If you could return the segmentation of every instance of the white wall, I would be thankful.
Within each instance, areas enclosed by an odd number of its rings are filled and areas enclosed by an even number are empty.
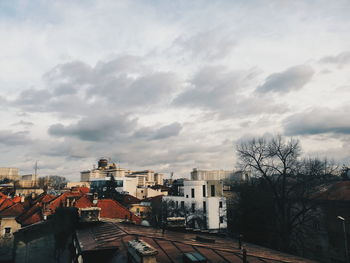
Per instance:
[[[203,202],[206,201],[206,213],[204,214],[207,218],[208,229],[223,229],[227,228],[226,198],[221,196],[210,197],[208,192],[207,181],[184,181],[184,196],[164,196],[163,199],[165,201],[171,200],[178,203],[179,210],[181,208],[181,201],[185,201],[184,202],[186,206],[191,207],[194,202],[196,210],[200,210],[204,212],[203,206]],[[205,189],[205,197],[203,197],[203,185]],[[223,218],[223,223],[220,223],[220,219],[221,215]],[[219,203],[222,202],[222,208],[219,208]],[[192,197],[192,189],[194,189],[194,197]]]

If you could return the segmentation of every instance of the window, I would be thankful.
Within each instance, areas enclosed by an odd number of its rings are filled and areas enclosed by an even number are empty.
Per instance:
[[[139,213],[140,212],[140,208],[136,208],[136,213]]]
[[[203,197],[206,197],[206,187],[204,184],[202,187]]]
[[[176,201],[176,209],[178,209],[178,201]]]
[[[195,198],[195,190],[193,187],[191,190],[191,197],[194,198]]]
[[[203,213],[206,213],[206,201],[203,201]]]
[[[11,227],[5,227],[4,231],[6,232],[3,234],[8,235],[11,233]]]
[[[184,209],[185,205],[184,206],[184,201],[181,201],[181,209]]]
[[[186,198],[188,198],[188,195],[186,195]]]
[[[223,216],[220,216],[220,223],[223,223],[224,221],[224,220]]]
[[[215,195],[215,185],[211,185],[211,196],[214,197]]]
[[[222,208],[223,206],[223,204],[221,200],[219,203],[219,208]]]
[[[192,208],[191,206],[192,210],[192,213],[196,212],[195,211],[195,203],[192,203]]]

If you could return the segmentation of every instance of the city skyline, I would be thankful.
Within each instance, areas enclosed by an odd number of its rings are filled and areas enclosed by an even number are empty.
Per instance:
[[[4,1],[0,3],[0,71],[0,114],[2,121],[0,128],[0,144],[5,154],[1,160],[0,167],[18,167],[23,174],[32,172],[35,162],[39,160],[40,174],[55,174],[65,176],[70,180],[78,179],[82,170],[91,168],[99,157],[106,156],[128,169],[152,169],[158,172],[188,175],[194,167],[205,169],[234,169],[237,160],[234,154],[234,145],[248,138],[280,134],[300,139],[304,156],[328,157],[340,163],[349,165],[350,147],[349,101],[350,83],[348,73],[350,65],[349,34],[350,20],[348,16],[350,5],[347,1],[321,1],[315,2],[295,1],[196,1],[189,3],[185,1],[98,1],[54,2],[38,1]]]

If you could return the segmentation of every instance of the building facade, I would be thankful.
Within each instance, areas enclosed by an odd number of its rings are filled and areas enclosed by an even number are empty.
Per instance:
[[[173,195],[163,196],[163,205],[165,212],[165,217],[185,217],[186,225],[189,227],[197,229],[206,229],[214,231],[220,231],[227,228],[227,220],[226,199],[223,195],[223,185],[222,181],[214,180],[184,180],[183,193],[182,195],[182,190],[177,196]]]

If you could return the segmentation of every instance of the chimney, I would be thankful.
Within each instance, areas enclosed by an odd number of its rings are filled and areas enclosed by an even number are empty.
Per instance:
[[[153,247],[144,241],[139,239],[135,239],[128,242],[128,253],[129,257],[133,260],[130,262],[143,263],[157,263],[156,258],[157,253],[158,255],[158,251]]]
[[[95,192],[93,195],[93,201],[92,201],[94,205],[97,205],[98,201],[98,193]]]
[[[101,208],[97,207],[91,207],[87,208],[80,208],[79,211],[79,221],[82,222],[98,222],[100,219],[100,212]]]

